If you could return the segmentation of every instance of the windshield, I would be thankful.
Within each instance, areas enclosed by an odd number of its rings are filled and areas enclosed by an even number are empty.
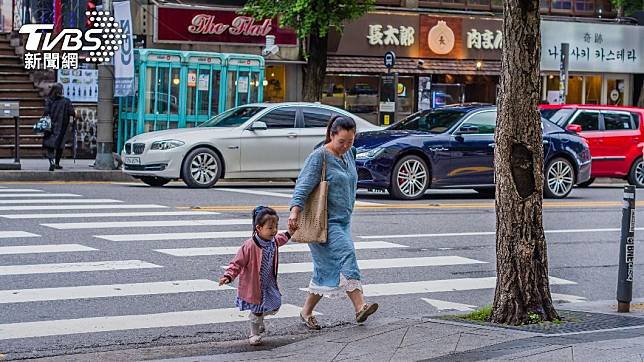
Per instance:
[[[231,109],[220,114],[203,123],[198,127],[236,127],[240,126],[253,116],[265,108],[266,107],[248,106],[244,106]]]
[[[575,109],[565,108],[561,108],[563,109],[560,109],[549,117],[548,119],[552,122],[556,124],[561,127],[565,127],[567,122],[570,117],[575,111]]]
[[[425,111],[414,114],[393,125],[388,129],[393,130],[409,130],[422,131],[432,133],[442,133],[447,131],[461,119],[467,112],[454,110],[435,110],[431,111]]]

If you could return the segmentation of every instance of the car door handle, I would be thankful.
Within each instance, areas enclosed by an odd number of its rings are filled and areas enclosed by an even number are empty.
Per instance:
[[[288,133],[287,136],[289,138],[293,138],[297,137],[297,133]]]
[[[231,145],[232,146],[228,146],[227,148],[232,150],[239,149],[239,146],[235,146]]]
[[[490,143],[489,142],[488,147],[495,148],[495,143],[493,142],[494,143]]]
[[[545,138],[542,142],[544,145],[549,144],[549,140],[545,140]]]

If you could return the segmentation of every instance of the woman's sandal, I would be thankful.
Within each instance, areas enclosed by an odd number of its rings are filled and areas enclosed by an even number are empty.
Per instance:
[[[372,303],[374,304],[365,304],[362,309],[358,312],[356,314],[356,322],[359,323],[365,322],[370,315],[376,312],[378,308],[378,304],[376,303]]]
[[[307,318],[306,318],[300,313],[301,320],[302,320],[308,329],[313,330],[320,330],[321,328],[316,319],[313,315],[312,315]]]

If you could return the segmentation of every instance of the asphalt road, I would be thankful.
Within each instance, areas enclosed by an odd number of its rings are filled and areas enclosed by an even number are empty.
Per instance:
[[[177,182],[159,189],[137,184],[83,183],[70,184],[36,183],[0,184],[0,353],[9,358],[36,357],[73,353],[155,346],[176,346],[197,342],[228,341],[246,338],[248,330],[244,314],[234,310],[235,288],[219,288],[215,282],[241,242],[250,235],[250,211],[258,203],[277,207],[282,218],[280,226],[285,229],[291,183],[230,183],[208,190],[192,190]],[[352,229],[367,299],[380,304],[380,310],[372,318],[432,315],[491,304],[495,274],[494,201],[468,190],[432,191],[422,200],[410,202],[391,201],[383,194],[359,193]],[[622,192],[621,186],[613,184],[574,190],[565,200],[545,200],[544,215],[554,299],[560,302],[615,299]],[[305,247],[295,245],[281,251],[279,283],[284,298],[281,313],[268,323],[268,339],[304,338],[308,334],[297,317],[310,277],[310,257]],[[353,311],[348,299],[324,299],[319,306],[319,321],[326,328],[341,328],[353,322]],[[644,297],[644,265],[644,249],[637,244],[634,297]],[[636,244],[642,240],[640,229],[636,232]],[[641,217],[636,217],[638,227],[644,227]]]

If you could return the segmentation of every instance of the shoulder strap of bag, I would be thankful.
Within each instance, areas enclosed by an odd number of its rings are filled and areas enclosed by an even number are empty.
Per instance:
[[[322,153],[323,153],[323,160],[321,172],[321,181],[326,181],[326,149],[324,149]],[[324,145],[323,147],[325,147]]]

